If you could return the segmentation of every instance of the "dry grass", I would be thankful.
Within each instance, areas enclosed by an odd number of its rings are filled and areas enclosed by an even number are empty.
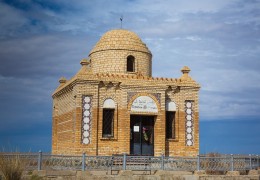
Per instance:
[[[23,173],[24,169],[24,164],[19,154],[17,154],[10,156],[5,156],[0,154],[0,173],[2,176],[3,180],[21,180],[22,178]]]
[[[213,158],[216,157],[216,158],[221,157],[221,154],[219,153],[209,153],[208,152],[207,157],[211,157],[212,158],[205,162],[206,164],[205,166],[208,168],[215,168],[213,167],[218,166],[220,169],[221,167],[224,168],[226,166],[225,163],[217,162],[219,161]],[[206,170],[206,174],[213,175],[222,175],[226,174],[226,171],[214,170]]]

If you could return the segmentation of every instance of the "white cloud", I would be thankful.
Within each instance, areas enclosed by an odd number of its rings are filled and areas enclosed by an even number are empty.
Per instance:
[[[201,40],[201,38],[197,36],[187,36],[185,39],[193,41],[197,41]]]
[[[1,2],[0,3],[0,39],[4,37],[2,36],[10,36],[18,32],[20,28],[21,28],[27,24],[28,24],[28,19],[23,16],[22,12],[19,11]]]
[[[123,27],[130,30],[137,32],[153,53],[153,70],[154,76],[169,77],[180,77],[180,70],[185,64],[191,68],[191,75],[202,85],[201,96],[201,115],[207,119],[211,119],[215,117],[232,116],[245,114],[250,115],[258,115],[259,104],[254,100],[260,96],[255,92],[259,89],[259,70],[260,64],[259,59],[260,53],[259,42],[260,36],[258,6],[252,2],[235,0],[229,1],[224,0],[216,1],[203,0],[197,1],[161,1],[157,0],[151,1],[113,1],[109,2],[102,0],[97,1],[87,1],[73,2],[65,1],[59,2],[59,10],[47,8],[32,2],[31,10],[25,11],[0,2],[0,14],[1,36],[7,38],[0,42],[1,65],[0,70],[0,82],[5,78],[20,78],[15,87],[7,83],[5,87],[15,88],[31,86],[46,87],[41,90],[37,88],[31,88],[32,98],[38,101],[49,95],[56,86],[59,76],[72,77],[80,67],[79,63],[81,58],[86,57],[100,36],[108,30],[120,27],[120,16],[124,15]],[[42,79],[42,82],[37,82],[38,78]],[[55,3],[50,0],[46,3]],[[30,95],[24,92],[24,96]]]

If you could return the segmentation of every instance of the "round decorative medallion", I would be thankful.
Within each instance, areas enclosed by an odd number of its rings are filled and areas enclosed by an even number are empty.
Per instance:
[[[84,131],[83,136],[85,137],[89,137],[89,131]]]
[[[84,138],[83,141],[84,144],[89,144],[89,138]]]
[[[189,133],[193,132],[192,131],[192,130],[189,126],[187,129],[188,134]]]
[[[192,118],[192,116],[191,115],[187,115],[186,118],[187,120],[191,120]]]
[[[83,119],[84,123],[89,123],[90,121],[89,117],[84,117],[84,121]]]
[[[90,105],[89,104],[85,104],[84,107],[86,110],[90,109]]]
[[[85,129],[83,130],[89,130],[89,125],[88,124],[84,124],[83,128]]]
[[[188,146],[191,146],[192,145],[192,141],[190,140],[188,140],[187,143]]]
[[[186,113],[189,115],[191,115],[192,112],[191,109],[186,109]]]
[[[84,100],[87,104],[88,103],[90,102],[90,97],[85,97]]]
[[[187,121],[186,125],[190,127],[192,125],[191,121]]]
[[[191,108],[192,107],[192,103],[191,102],[187,102],[186,105],[187,108]]]
[[[89,111],[85,111],[84,114],[85,116],[89,116],[90,114],[90,112]]]

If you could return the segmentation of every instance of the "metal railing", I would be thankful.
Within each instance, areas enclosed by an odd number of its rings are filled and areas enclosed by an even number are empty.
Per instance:
[[[3,158],[10,158],[19,156],[20,159],[24,162],[26,170],[80,170],[84,171],[89,170],[156,170],[184,171],[197,171],[201,170],[210,171],[243,171],[247,170],[256,169],[260,166],[260,159],[258,155],[219,155],[215,156],[203,155],[199,155],[196,157],[167,157],[163,155],[158,157],[150,156],[133,156],[124,154],[120,155],[108,156],[89,156],[84,153],[80,156],[81,155],[58,155],[46,154],[41,152],[37,153],[0,153]]]

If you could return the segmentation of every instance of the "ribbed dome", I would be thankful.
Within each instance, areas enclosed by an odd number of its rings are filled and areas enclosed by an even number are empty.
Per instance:
[[[126,30],[121,29],[117,29],[115,30],[111,30],[104,34],[91,51],[89,55],[90,55],[96,52],[110,50],[124,50],[137,51],[146,53],[151,54],[150,50],[146,47],[146,44],[142,42],[142,41],[138,36],[138,35],[133,32]]]

